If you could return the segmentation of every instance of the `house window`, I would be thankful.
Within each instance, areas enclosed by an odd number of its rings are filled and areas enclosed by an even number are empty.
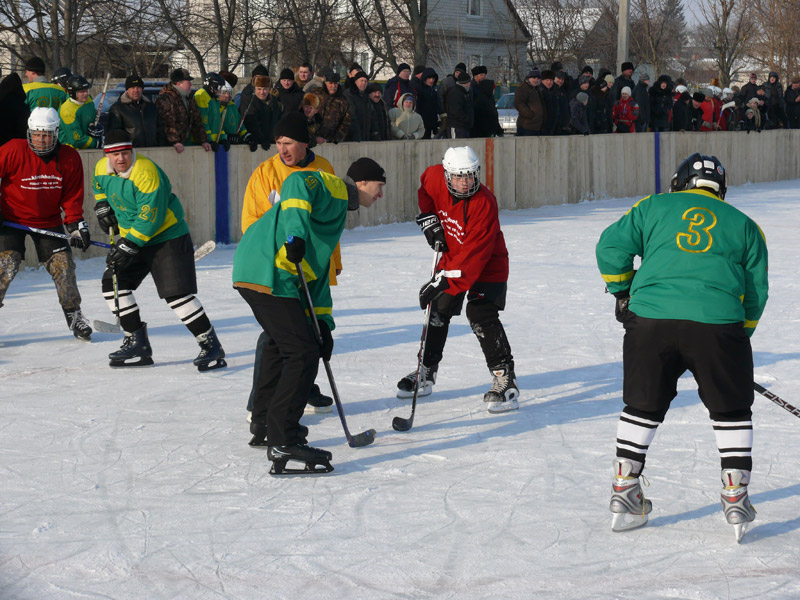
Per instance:
[[[481,0],[467,0],[467,14],[470,16],[481,16]]]

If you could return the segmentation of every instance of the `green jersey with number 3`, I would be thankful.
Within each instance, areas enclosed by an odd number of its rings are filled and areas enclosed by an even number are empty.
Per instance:
[[[765,238],[757,224],[744,213],[707,191],[696,189],[688,191],[647,196],[638,202],[621,218],[602,233],[596,248],[598,266],[609,291],[615,293],[630,290],[629,310],[644,318],[688,320],[713,324],[743,322],[747,335],[752,335],[764,309],[768,294],[768,256]],[[634,256],[641,256],[641,267],[634,272]]]

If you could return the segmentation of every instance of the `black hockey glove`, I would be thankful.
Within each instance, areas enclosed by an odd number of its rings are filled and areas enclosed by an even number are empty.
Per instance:
[[[233,145],[239,144],[242,143],[241,137],[237,134],[227,134],[227,140]]]
[[[226,152],[230,151],[231,143],[227,138],[220,140],[219,144]]]
[[[247,132],[242,139],[242,142],[248,145],[251,152],[256,152],[259,145],[252,134]]]
[[[95,212],[101,229],[108,231],[112,229],[115,234],[119,234],[118,222],[114,211],[107,201],[103,200],[96,203],[95,208]]]
[[[331,332],[327,323],[322,320],[318,320],[318,322],[322,339],[322,345],[320,348],[320,353],[321,357],[324,361],[329,362],[331,358],[334,345],[334,343]]]
[[[211,149],[214,153],[218,152],[219,148],[219,143],[215,141],[209,141],[209,146],[210,144]]]
[[[303,259],[305,255],[306,245],[304,239],[294,236],[289,236],[289,238],[285,244],[287,258],[292,264],[300,263]]]
[[[101,139],[104,134],[104,127],[98,123],[97,125],[91,124],[87,127],[87,131],[88,135],[94,138]]]
[[[140,248],[135,243],[131,242],[125,238],[121,238],[111,249],[107,257],[106,263],[108,267],[115,271],[119,271],[127,267],[140,252]]]
[[[269,151],[271,144],[268,142],[263,142],[261,145],[264,151]]]
[[[70,239],[69,242],[71,246],[85,251],[90,247],[91,238],[88,225],[84,219],[78,222],[68,223],[65,226],[70,235]]]
[[[435,250],[438,242],[441,252],[447,252],[448,250],[445,238],[445,234],[441,223],[438,217],[435,213],[422,213],[416,217],[416,222],[424,234],[430,246]]]
[[[632,314],[628,309],[630,298],[629,290],[622,292],[618,292],[614,294],[616,299],[615,306],[615,317],[618,322],[625,323],[630,318]]]
[[[442,274],[444,273],[440,271],[428,282],[421,287],[419,294],[420,307],[424,310],[428,305],[435,300],[449,288],[449,280]]]

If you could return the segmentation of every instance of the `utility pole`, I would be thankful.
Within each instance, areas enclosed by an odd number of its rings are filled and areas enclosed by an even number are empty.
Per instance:
[[[622,63],[628,61],[629,41],[629,30],[630,8],[629,0],[620,0],[619,6],[618,29],[617,69],[616,75],[620,75]]]

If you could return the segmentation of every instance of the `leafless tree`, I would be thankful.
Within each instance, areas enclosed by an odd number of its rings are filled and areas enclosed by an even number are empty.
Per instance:
[[[394,69],[404,60],[398,57],[413,56],[414,64],[426,64],[430,50],[426,36],[428,17],[428,0],[350,0],[354,16],[362,34],[362,40],[372,53]]]
[[[743,61],[750,49],[756,30],[752,15],[751,0],[703,0],[700,10],[701,23],[697,31],[697,40],[712,52],[718,69],[721,85],[729,85],[743,67]]]
[[[748,53],[751,60],[766,70],[775,71],[783,75],[784,82],[800,71],[800,40],[797,35],[797,24],[800,17],[800,0],[750,0],[750,10],[749,14],[757,29],[752,38],[752,43]]]
[[[564,62],[580,62],[587,35],[593,27],[601,12],[598,8],[589,5],[588,0],[519,0],[515,5],[522,21],[532,36],[528,46],[528,58],[532,64],[549,64],[557,60]]]
[[[662,73],[669,59],[678,55],[686,38],[685,27],[685,20],[680,0],[633,0],[630,32],[631,56],[639,62],[651,64],[656,73]]]

